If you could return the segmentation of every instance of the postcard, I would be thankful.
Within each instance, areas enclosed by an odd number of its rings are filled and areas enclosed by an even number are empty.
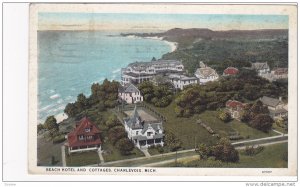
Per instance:
[[[32,3],[30,7],[29,124],[28,172],[32,174],[101,175],[197,176],[296,176],[297,170],[297,6],[293,4],[230,4],[168,3],[60,4]]]

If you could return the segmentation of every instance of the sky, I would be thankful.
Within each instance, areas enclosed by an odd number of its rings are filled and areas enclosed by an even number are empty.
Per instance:
[[[131,31],[162,31],[174,28],[207,28],[213,30],[245,30],[268,29],[288,29],[288,16],[282,15],[252,15],[206,14],[139,14],[117,13],[48,13],[44,12],[38,14],[38,29],[41,30],[109,30],[122,31],[126,30]]]

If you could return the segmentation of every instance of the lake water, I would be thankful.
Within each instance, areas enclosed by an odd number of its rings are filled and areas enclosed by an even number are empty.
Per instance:
[[[130,63],[137,61],[150,61],[154,56],[157,60],[164,54],[172,50],[170,45],[164,41],[142,38],[124,37],[118,36],[118,33],[112,33],[84,31],[40,31],[38,34],[38,121],[43,123],[47,116],[61,114],[67,103],[75,101],[78,94],[83,93],[87,96],[91,95],[90,88],[92,84],[97,82],[101,83],[106,78],[109,80],[120,80],[121,74],[121,68],[126,66]]]

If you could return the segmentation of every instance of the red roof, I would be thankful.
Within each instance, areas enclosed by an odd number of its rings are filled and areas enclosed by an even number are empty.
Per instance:
[[[232,67],[229,67],[225,69],[224,72],[225,75],[235,75],[240,71],[236,68]]]
[[[226,102],[226,107],[231,108],[237,109],[238,107],[243,108],[244,106],[244,104],[238,101],[234,100],[230,100]]]
[[[70,147],[85,146],[92,145],[96,145],[101,144],[100,133],[100,131],[97,126],[86,117],[85,117],[79,121],[76,125],[76,127],[73,131],[68,134],[68,143]],[[84,137],[83,140],[79,140],[79,137],[77,136],[82,136]],[[87,136],[93,136],[93,138],[91,139],[87,139]]]

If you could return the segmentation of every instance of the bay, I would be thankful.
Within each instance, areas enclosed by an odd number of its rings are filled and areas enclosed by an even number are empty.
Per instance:
[[[39,31],[38,34],[38,122],[43,123],[47,116],[62,114],[67,103],[75,101],[78,94],[83,92],[87,97],[91,93],[90,88],[93,83],[101,83],[106,78],[109,80],[115,80],[119,81],[121,76],[121,68],[125,67],[130,63],[137,61],[149,61],[154,57],[157,59],[161,58],[163,54],[170,52],[172,48],[167,42],[146,38],[124,37],[120,36],[118,32],[82,31]]]

